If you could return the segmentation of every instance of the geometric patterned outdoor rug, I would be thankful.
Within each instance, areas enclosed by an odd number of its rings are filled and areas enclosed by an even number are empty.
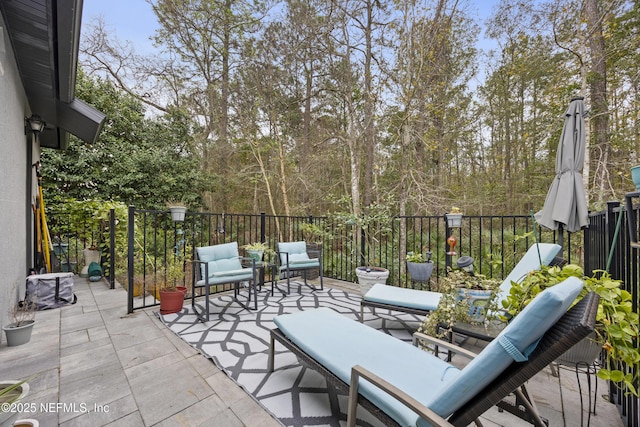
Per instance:
[[[205,324],[198,321],[189,303],[185,302],[182,312],[158,317],[176,334],[211,360],[231,378],[248,392],[267,410],[287,426],[338,426],[346,421],[347,396],[338,394],[328,387],[324,377],[299,363],[296,357],[286,349],[276,344],[275,371],[271,373],[267,372],[268,351],[270,330],[275,327],[272,319],[277,315],[321,307],[329,307],[350,318],[357,319],[360,311],[360,296],[339,290],[326,288],[322,291],[314,291],[307,287],[292,281],[291,294],[286,296],[278,292],[272,297],[266,286],[258,294],[258,311],[243,309],[230,295],[210,298],[210,321]],[[370,315],[365,308],[366,324],[403,340],[411,342],[411,333],[416,330],[422,320],[417,316],[394,312],[392,316],[385,315],[386,310],[377,310],[377,316]],[[380,423],[363,409],[358,409],[359,426],[376,426]],[[203,300],[197,303],[202,310]]]

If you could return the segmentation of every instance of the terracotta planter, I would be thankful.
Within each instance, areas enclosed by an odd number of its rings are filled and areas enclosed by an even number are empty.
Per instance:
[[[176,289],[176,290],[159,290],[160,298],[160,313],[164,315],[165,314],[170,314],[178,312],[182,310],[183,305],[184,301],[185,293],[181,290]]]

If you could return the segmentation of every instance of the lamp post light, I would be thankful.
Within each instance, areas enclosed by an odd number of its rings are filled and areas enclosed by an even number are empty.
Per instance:
[[[446,269],[447,271],[451,268],[452,264],[452,256],[457,255],[455,251],[455,247],[457,243],[457,239],[453,234],[453,228],[461,228],[461,222],[463,214],[457,209],[452,209],[454,212],[444,214],[445,219],[446,223],[446,234],[447,236],[445,250],[446,255],[445,262]]]
[[[30,130],[36,135],[43,131],[46,127],[46,123],[42,120],[40,116],[36,115],[32,115],[31,117],[25,119],[27,123]]]

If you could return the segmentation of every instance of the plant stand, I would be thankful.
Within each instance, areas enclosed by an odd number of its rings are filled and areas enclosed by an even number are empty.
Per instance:
[[[581,407],[581,421],[580,425],[583,425],[583,410],[584,406],[582,392],[582,387],[580,377],[580,373],[585,373],[587,379],[588,407],[588,415],[587,426],[590,425],[591,414],[596,415],[597,391],[597,359],[602,351],[602,347],[594,340],[596,334],[592,333],[559,357],[556,361],[558,368],[565,366],[568,368],[574,367],[577,381]],[[553,375],[560,377],[560,368],[556,371],[552,370]],[[592,403],[592,375],[594,379],[594,394]]]

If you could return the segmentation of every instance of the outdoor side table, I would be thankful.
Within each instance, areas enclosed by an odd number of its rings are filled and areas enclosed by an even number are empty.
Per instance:
[[[260,262],[256,264],[256,268],[259,272],[258,284],[258,289],[261,290],[265,282],[267,272],[269,272],[271,284],[271,294],[273,295],[276,278],[277,269],[277,265],[275,263],[267,262]]]

